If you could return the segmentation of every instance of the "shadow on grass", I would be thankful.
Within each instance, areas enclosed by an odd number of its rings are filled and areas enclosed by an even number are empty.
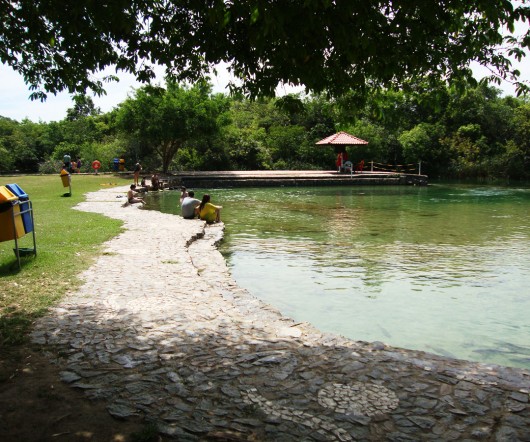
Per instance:
[[[32,250],[31,253],[26,251],[30,249],[23,248],[19,248],[20,258],[20,268],[19,268],[16,256],[13,250],[12,260],[4,263],[0,265],[0,278],[11,276],[15,275],[19,273],[23,270],[25,266],[32,264],[34,258],[37,258]]]
[[[19,310],[15,307],[7,307],[1,312],[0,321],[0,348],[4,349],[15,346],[25,344],[29,342],[29,334],[34,321],[45,313],[44,311],[40,311],[32,313],[24,312]]]

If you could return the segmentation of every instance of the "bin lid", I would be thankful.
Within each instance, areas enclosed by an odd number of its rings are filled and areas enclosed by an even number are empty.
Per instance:
[[[64,169],[62,169],[60,174],[61,176],[68,175],[70,174]]]
[[[15,184],[7,184],[6,187],[15,195],[20,199],[28,199],[28,195],[18,186],[18,184],[13,183]]]
[[[18,200],[18,197],[11,192],[6,186],[0,186],[0,203],[7,202],[13,202]]]

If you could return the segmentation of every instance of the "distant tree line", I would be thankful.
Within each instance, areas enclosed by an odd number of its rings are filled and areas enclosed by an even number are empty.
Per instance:
[[[111,112],[102,113],[87,95],[78,95],[62,121],[46,123],[0,117],[0,173],[57,173],[64,155],[82,159],[82,172],[92,172],[91,163],[97,159],[102,163],[101,171],[112,171],[114,158],[124,158],[129,170],[139,160],[146,170],[169,172],[181,170],[324,169],[333,169],[336,155],[332,147],[315,146],[316,141],[342,130],[368,141],[369,145],[347,148],[353,163],[362,159],[391,165],[422,162],[422,172],[434,177],[530,180],[530,102],[524,98],[502,97],[497,89],[483,84],[470,88],[419,84],[405,92],[378,89],[372,94],[344,94],[337,98],[320,95],[299,95],[251,100],[241,95],[213,94],[210,84],[200,81],[190,87],[170,81],[165,87],[148,85],[140,88]]]
[[[109,170],[115,157],[123,157],[129,167],[139,159],[147,169],[159,169],[165,172],[180,169],[242,169],[329,168],[334,165],[334,149],[315,147],[315,140],[344,129],[370,142],[366,147],[350,151],[350,159],[393,164],[422,161],[424,173],[443,176],[528,178],[527,101],[500,97],[496,90],[477,83],[469,63],[474,62],[491,70],[487,80],[498,85],[503,79],[513,83],[518,96],[530,91],[513,61],[520,61],[530,47],[530,8],[527,1],[493,0],[384,0],[375,2],[342,0],[274,2],[261,0],[192,2],[180,0],[123,0],[111,2],[46,0],[36,1],[13,0],[1,2],[0,61],[22,75],[33,100],[45,100],[47,95],[65,91],[77,95],[64,121],[49,123],[0,119],[0,171],[53,172],[65,153],[81,158],[85,172],[94,158]],[[102,114],[85,94],[89,91],[101,96],[106,82],[117,80],[121,73],[130,73],[143,85],[155,80],[155,67],[162,67],[169,82],[165,87],[145,86],[111,112]],[[234,79],[230,97],[211,93],[207,76],[223,62]],[[308,96],[271,99],[279,83],[304,86]],[[475,87],[464,92],[463,82]]]

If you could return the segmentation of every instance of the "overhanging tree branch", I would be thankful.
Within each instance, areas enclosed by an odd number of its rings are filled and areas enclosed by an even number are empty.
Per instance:
[[[35,99],[45,99],[46,94],[66,90],[72,93],[84,93],[88,88],[99,94],[104,93],[104,81],[93,77],[108,67],[115,67],[117,71],[134,73],[139,81],[146,82],[152,79],[154,65],[163,65],[169,77],[177,81],[197,81],[217,64],[225,61],[234,75],[242,81],[242,90],[250,96],[273,95],[278,83],[304,85],[311,91],[339,95],[353,88],[361,92],[375,86],[396,87],[427,75],[450,81],[470,78],[469,62],[476,61],[517,82],[519,74],[510,66],[509,59],[498,55],[494,49],[503,42],[504,29],[513,32],[516,21],[529,22],[530,12],[525,0],[517,8],[508,0],[390,0],[355,2],[350,0],[320,1],[291,0],[287,2],[260,0],[221,1],[151,0],[66,1],[62,0],[0,0],[0,60],[22,74]],[[528,33],[514,45],[514,52],[529,48],[530,38]]]

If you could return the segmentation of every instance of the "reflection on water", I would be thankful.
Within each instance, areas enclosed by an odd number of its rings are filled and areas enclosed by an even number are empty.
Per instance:
[[[530,292],[527,287],[530,275],[530,189],[454,186],[398,187],[224,189],[211,191],[215,202],[222,204],[226,233],[222,248],[237,283],[297,320],[309,321],[322,330],[336,332],[357,340],[381,341],[398,346],[423,350],[460,358],[530,368],[530,325],[527,317],[530,310]],[[173,213],[178,206],[178,193],[165,192],[150,202],[151,206]]]

